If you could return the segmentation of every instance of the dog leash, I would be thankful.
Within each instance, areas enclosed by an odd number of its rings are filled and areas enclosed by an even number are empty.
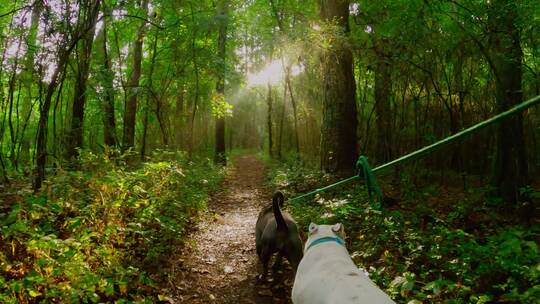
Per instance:
[[[538,95],[490,118],[476,124],[470,127],[427,146],[398,158],[385,164],[372,169],[367,162],[367,157],[361,156],[356,163],[358,174],[332,184],[298,196],[287,200],[289,202],[300,200],[356,180],[365,180],[369,200],[373,209],[380,210],[382,203],[382,192],[379,187],[373,173],[384,170],[412,159],[417,159],[441,147],[459,140],[465,137],[475,133],[484,128],[499,122],[519,113],[540,103],[540,95]],[[378,200],[375,204],[374,197],[376,196]]]

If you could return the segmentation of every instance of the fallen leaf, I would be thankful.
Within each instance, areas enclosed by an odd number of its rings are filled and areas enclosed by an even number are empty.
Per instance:
[[[233,267],[229,266],[225,266],[224,268],[224,272],[227,274],[233,273],[234,272]]]
[[[261,289],[263,290],[259,290],[258,293],[258,294],[262,296],[266,296],[270,297],[274,295],[273,294],[270,290],[266,289]]]

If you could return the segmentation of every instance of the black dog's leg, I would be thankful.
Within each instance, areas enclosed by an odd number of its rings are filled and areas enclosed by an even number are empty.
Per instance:
[[[280,269],[282,264],[283,256],[281,252],[278,252],[273,267],[274,274],[275,273]]]
[[[268,266],[271,255],[271,254],[268,250],[264,250],[267,248],[263,248],[263,249],[261,252],[260,259],[263,266],[263,272],[259,278],[259,279],[263,280],[265,279],[268,272]]]

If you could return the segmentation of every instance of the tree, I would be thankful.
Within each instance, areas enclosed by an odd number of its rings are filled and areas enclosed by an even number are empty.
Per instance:
[[[355,164],[358,154],[356,137],[357,131],[357,113],[355,95],[355,84],[353,72],[353,61],[352,54],[348,46],[346,37],[349,31],[349,2],[342,0],[319,0],[321,18],[331,30],[328,35],[333,35],[329,46],[323,50],[322,58],[323,100],[323,114],[321,130],[321,168],[325,171],[339,175],[352,174],[355,170]]]
[[[391,111],[390,105],[392,88],[391,69],[391,59],[385,39],[381,39],[377,41],[376,52],[375,75],[375,92],[374,94],[375,102],[376,122],[375,122],[377,133],[375,157],[379,162],[386,162],[391,160],[392,156],[392,145],[393,147],[392,136]]]
[[[84,112],[87,95],[87,82],[89,74],[90,62],[94,39],[95,27],[100,9],[101,0],[83,0],[79,2],[80,18],[83,20],[77,24],[81,27],[87,29],[85,33],[83,33],[76,52],[77,58],[77,69],[73,101],[71,124],[71,129],[68,131],[66,153],[68,160],[77,157],[77,148],[81,148],[83,144],[83,130]]]
[[[493,0],[489,6],[488,13],[490,54],[492,62],[492,71],[496,80],[495,89],[496,108],[498,112],[504,111],[521,102],[523,98],[522,83],[522,61],[523,55],[520,43],[520,31],[518,27],[518,11],[516,2],[507,0]],[[515,203],[518,199],[520,187],[524,186],[528,180],[528,169],[523,130],[523,118],[521,113],[499,124],[497,132],[497,142],[492,181],[499,195],[509,202]]]
[[[101,100],[103,131],[104,144],[107,146],[116,146],[117,144],[116,130],[113,83],[114,75],[111,69],[111,60],[107,48],[108,32],[107,30],[108,24],[106,15],[110,15],[109,10],[104,3],[102,10],[104,16],[103,21],[102,29],[98,39],[96,40],[101,42],[101,50],[100,55],[102,56],[101,61],[102,66],[100,70],[100,78],[103,91],[103,96]]]
[[[218,72],[216,90],[218,95],[225,96],[225,82],[226,60],[226,46],[227,34],[228,12],[227,14],[228,5],[228,1],[220,1],[218,5],[218,57],[220,62],[217,73]],[[222,165],[226,165],[225,148],[225,115],[218,115],[216,118],[215,139],[216,137],[214,163]]]
[[[143,22],[139,27],[137,34],[136,40],[133,47],[133,69],[129,83],[129,93],[124,114],[124,126],[122,150],[126,150],[134,146],[135,142],[135,127],[136,123],[137,101],[139,89],[139,80],[141,76],[141,69],[143,41],[145,36],[146,22]],[[146,17],[147,13],[149,0],[143,0],[141,7],[143,16]]]
[[[65,69],[71,54],[80,39],[86,35],[92,28],[81,26],[76,26],[74,31],[72,34],[65,32],[63,36],[63,43],[59,46],[56,66],[51,76],[51,78],[46,90],[46,94],[43,100],[40,99],[39,115],[39,119],[37,127],[36,150],[36,162],[32,187],[36,191],[41,188],[42,183],[45,178],[45,168],[47,161],[47,146],[48,124],[49,112],[51,105],[53,96],[65,73]],[[70,22],[64,20],[65,23]]]
[[[273,140],[272,135],[273,137],[272,126],[273,123],[272,118],[272,113],[273,109],[272,104],[273,106],[272,93],[272,87],[270,83],[268,83],[267,104],[267,118],[268,138],[268,145],[269,145],[268,149],[270,157],[273,157]]]

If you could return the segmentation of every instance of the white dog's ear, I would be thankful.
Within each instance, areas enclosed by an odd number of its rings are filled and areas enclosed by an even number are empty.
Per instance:
[[[343,232],[343,225],[340,223],[338,223],[334,225],[333,224],[332,228],[331,228],[334,233],[338,233]]]
[[[318,229],[318,228],[317,224],[313,223],[310,223],[309,228],[309,233],[311,234],[315,233]]]

